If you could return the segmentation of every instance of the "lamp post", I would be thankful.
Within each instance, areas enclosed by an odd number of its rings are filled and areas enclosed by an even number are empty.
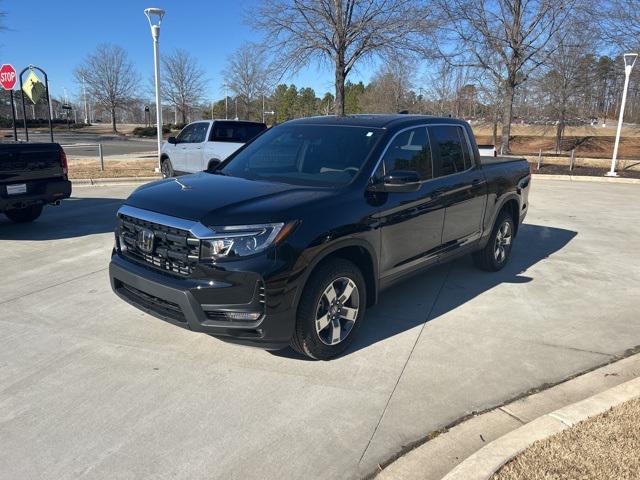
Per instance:
[[[610,172],[605,175],[614,177],[617,176],[616,167],[617,157],[622,126],[628,88],[630,76],[632,70],[638,56],[638,53],[629,53],[623,55],[625,66],[625,79],[622,98],[620,108],[618,124]]]
[[[85,82],[85,78],[83,74],[82,79],[83,90],[84,110],[84,122],[85,124],[89,124],[89,119],[87,101],[86,89]]]
[[[165,13],[164,9],[156,8],[146,8],[144,12],[149,22],[150,27],[153,40],[154,54],[154,75],[155,83],[157,127],[158,167],[161,171],[161,158],[162,136],[162,116],[161,95],[160,76],[159,53],[159,46],[160,26]]]

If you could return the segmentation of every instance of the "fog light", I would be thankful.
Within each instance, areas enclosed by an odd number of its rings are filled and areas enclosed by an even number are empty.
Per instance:
[[[260,317],[261,313],[257,312],[225,312],[225,314],[230,320],[249,321],[255,321]]]

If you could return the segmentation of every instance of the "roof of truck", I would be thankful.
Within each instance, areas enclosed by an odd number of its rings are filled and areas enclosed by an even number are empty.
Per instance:
[[[318,116],[298,119],[285,122],[289,124],[330,125],[334,125],[355,126],[373,128],[388,128],[400,126],[409,126],[413,124],[445,123],[450,124],[462,124],[467,123],[462,120],[446,117],[440,117],[424,115],[404,114],[356,114],[341,117],[335,116]]]

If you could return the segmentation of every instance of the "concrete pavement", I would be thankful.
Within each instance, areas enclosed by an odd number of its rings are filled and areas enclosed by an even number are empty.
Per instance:
[[[288,351],[272,353],[234,345],[168,325],[125,304],[110,292],[106,270],[111,244],[115,210],[133,187],[76,187],[75,198],[56,208],[49,207],[36,224],[17,226],[0,219],[0,330],[0,478],[353,478],[365,476],[423,436],[470,413],[495,406],[530,389],[555,382],[605,362],[640,343],[640,322],[635,301],[640,293],[640,271],[635,244],[640,232],[640,188],[635,185],[541,181],[533,182],[530,214],[516,241],[511,264],[502,272],[489,274],[475,270],[467,258],[411,279],[384,294],[379,305],[369,311],[358,342],[346,355],[330,362],[309,362]]]

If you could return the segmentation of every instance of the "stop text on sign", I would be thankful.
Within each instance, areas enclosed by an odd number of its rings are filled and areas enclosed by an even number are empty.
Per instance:
[[[12,90],[16,83],[17,76],[15,70],[13,66],[8,64],[4,64],[0,69],[0,85],[6,90]]]

